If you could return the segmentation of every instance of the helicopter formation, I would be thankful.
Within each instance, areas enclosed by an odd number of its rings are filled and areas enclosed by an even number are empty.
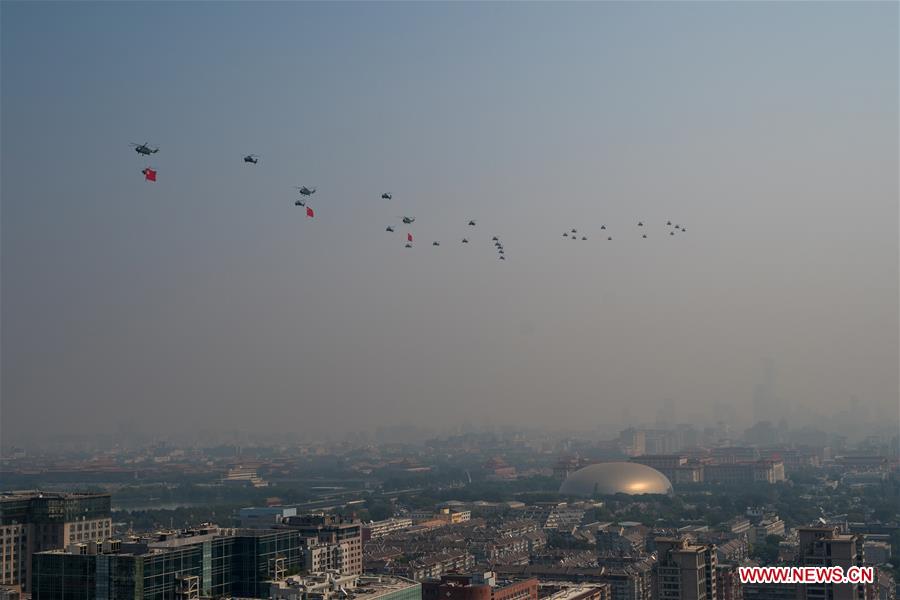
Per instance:
[[[315,218],[314,209],[307,204],[311,198],[317,192],[317,187],[294,186],[301,197],[295,200],[294,205],[305,208],[307,218]],[[159,152],[159,147],[153,147],[147,142],[130,144],[139,155],[148,156]],[[578,228],[572,228],[563,232],[562,237],[575,241],[588,242],[588,236],[583,232],[579,235]],[[506,260],[506,253],[505,248],[499,237],[495,235],[491,239],[499,260]],[[673,224],[673,220],[667,220],[666,225],[670,237],[675,236],[677,232],[686,233],[686,228],[677,223]],[[141,171],[146,181],[157,182],[157,170],[149,165]],[[243,157],[243,162],[255,165],[259,163],[259,156],[255,154],[249,154]],[[416,217],[403,215],[397,218],[405,225],[411,225],[416,221]],[[644,222],[640,219],[637,223],[637,227],[641,232],[641,239],[648,239]],[[412,232],[407,232],[405,247],[412,248],[414,239]],[[393,194],[389,192],[383,192],[380,198],[384,200],[392,200]],[[475,218],[467,221],[467,228],[474,228],[478,226]],[[395,230],[393,225],[388,225],[384,231],[394,234]],[[434,240],[431,245],[436,248],[441,246],[440,240]],[[469,237],[462,237],[461,244],[470,244]],[[602,223],[599,230],[606,231],[608,227]],[[607,235],[606,240],[613,241],[612,235]]]
[[[571,228],[573,229],[563,232],[562,237],[574,240],[588,241],[588,237],[582,233],[580,237],[576,228]],[[677,224],[673,226],[672,221],[668,220],[665,225],[671,229],[668,232],[669,236],[675,236],[676,231],[686,232],[686,229]],[[643,221],[638,221],[637,226],[642,232],[647,230]],[[648,239],[647,233],[641,233],[641,239]],[[607,228],[605,224],[601,224],[600,230],[606,230]],[[608,242],[613,240],[613,236],[609,235],[606,238]]]

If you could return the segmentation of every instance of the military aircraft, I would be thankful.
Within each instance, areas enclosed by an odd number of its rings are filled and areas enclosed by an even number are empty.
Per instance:
[[[389,226],[386,228],[386,232],[394,232],[394,228],[391,226]]]
[[[416,218],[412,217],[402,216],[404,217],[401,217],[403,223],[406,224],[410,224],[414,222]]]
[[[571,228],[571,233],[577,233],[577,230],[573,228],[572,230]]]
[[[438,241],[434,241],[432,245],[435,246],[440,246],[440,242]]]
[[[648,237],[646,236],[648,235],[644,234],[643,233],[642,238],[646,239]]]
[[[500,255],[499,258],[501,260],[505,260],[505,256],[504,255]]]
[[[463,238],[461,242],[461,243],[465,243],[465,244],[469,243],[468,239],[464,238]]]
[[[492,239],[492,241],[499,241],[498,237],[497,236],[493,236]]]
[[[475,220],[470,220],[468,223],[469,226],[476,226],[476,224]]]
[[[670,232],[670,236],[674,236],[674,232]]]
[[[588,238],[586,236],[582,236],[582,241],[586,241]]]
[[[309,197],[316,192],[316,188],[308,188],[305,186],[293,186],[298,190],[301,195]]]
[[[303,200],[297,199],[294,204],[295,206],[299,206],[301,207],[306,206],[305,201]]]
[[[640,222],[639,220],[638,225],[639,227],[643,227],[643,222]]]
[[[601,225],[601,230],[605,230],[606,229],[605,225]]]
[[[667,221],[667,226],[671,226],[672,224],[672,222],[671,221]]]
[[[562,237],[567,237],[569,236],[568,232],[564,232],[562,235],[564,236]]]
[[[390,193],[383,193],[381,196],[382,199],[388,199],[388,200],[392,199],[392,194]]]
[[[405,248],[411,248],[413,247],[411,243],[406,243],[405,246]]]
[[[613,238],[611,236],[607,238],[609,240],[607,241],[612,241]]]
[[[151,148],[148,143],[142,143],[144,144],[131,143],[137,153],[144,155],[148,155],[156,153],[159,151],[159,148]]]
[[[243,160],[245,163],[249,163],[256,164],[260,161],[258,155],[252,154],[251,154],[244,157]]]

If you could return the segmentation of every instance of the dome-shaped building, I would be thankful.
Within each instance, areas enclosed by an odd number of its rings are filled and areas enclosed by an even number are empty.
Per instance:
[[[657,470],[642,464],[629,462],[607,462],[590,465],[570,474],[560,487],[559,493],[565,496],[592,497],[622,493],[634,495],[645,494],[672,494],[672,485],[668,478]]]

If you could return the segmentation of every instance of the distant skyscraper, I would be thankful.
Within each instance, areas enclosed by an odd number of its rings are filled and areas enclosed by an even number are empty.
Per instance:
[[[763,373],[763,381],[754,386],[753,401],[753,412],[754,422],[769,420],[774,421],[780,416],[775,395],[775,380],[776,376],[774,360],[768,357],[762,359]]]
[[[674,400],[671,398],[666,398],[657,410],[656,419],[656,428],[661,429],[667,429],[677,422],[676,408]]]

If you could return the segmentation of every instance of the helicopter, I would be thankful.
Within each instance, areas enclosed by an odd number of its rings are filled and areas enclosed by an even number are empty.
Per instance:
[[[307,205],[306,204],[304,200],[301,200],[299,199],[295,201],[294,205],[297,206],[303,207]]]
[[[258,155],[252,154],[251,154],[244,157],[243,160],[245,163],[249,163],[256,164],[260,161]]]
[[[137,153],[145,155],[153,154],[158,152],[160,148],[151,148],[148,143],[142,143],[144,144],[131,143]]]
[[[406,224],[410,224],[414,222],[416,218],[412,217],[402,216],[404,217],[401,217],[403,223]]]
[[[392,194],[390,193],[383,193],[381,196],[382,199],[388,199],[388,200],[392,199]]]
[[[391,226],[389,226],[386,228],[386,232],[394,232],[394,228]]]
[[[476,226],[476,224],[475,220],[470,220],[468,223],[469,226]]]
[[[293,186],[298,190],[301,195],[309,197],[316,192],[316,188],[308,188],[305,186]]]
[[[432,245],[435,246],[440,246],[440,242],[438,241],[434,241]]]
[[[461,242],[462,243],[467,244],[469,243],[468,239],[464,238],[463,238]]]

